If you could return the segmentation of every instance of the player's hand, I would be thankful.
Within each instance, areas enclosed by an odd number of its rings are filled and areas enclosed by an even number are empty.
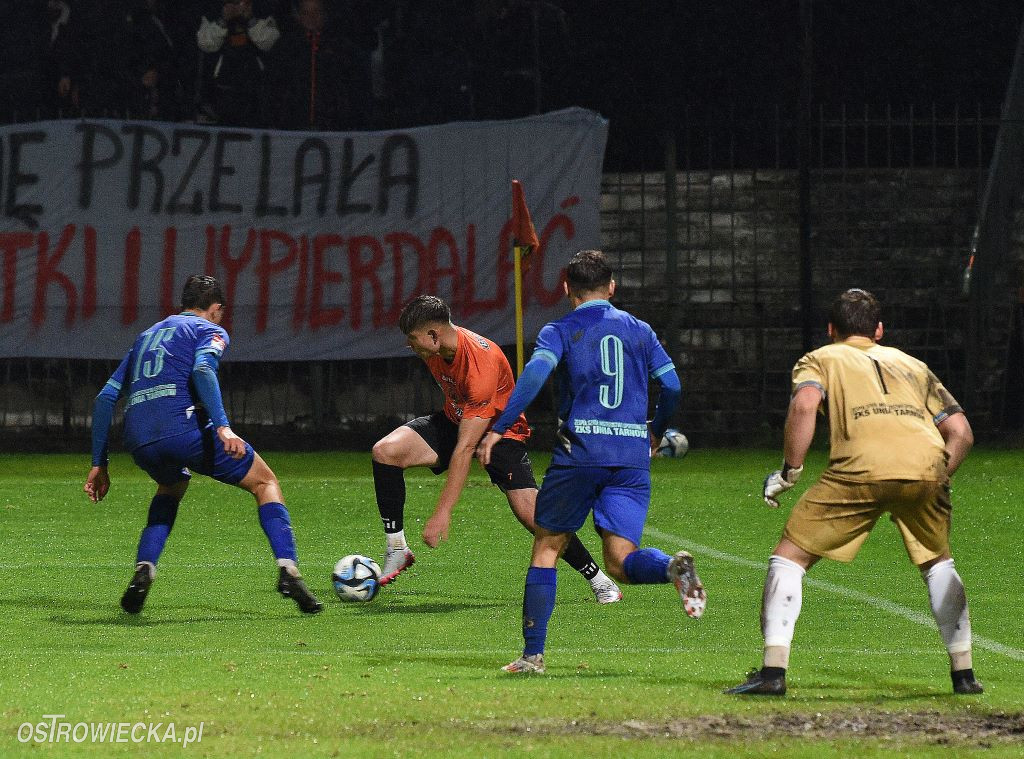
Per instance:
[[[244,440],[236,435],[229,427],[226,426],[217,428],[217,433],[224,446],[225,452],[232,458],[237,460],[243,458],[246,452],[246,448]]]
[[[491,431],[484,436],[479,443],[476,450],[477,457],[483,466],[489,465],[491,457],[491,452],[494,446],[504,437],[499,433]]]
[[[763,488],[763,496],[766,504],[772,508],[778,508],[780,504],[777,499],[778,495],[790,489],[797,483],[804,467],[792,467],[784,462],[782,469],[773,471],[765,478]]]
[[[91,468],[83,489],[93,503],[101,501],[109,491],[110,483],[109,475],[106,467],[99,467],[95,466]]]
[[[434,513],[428,520],[424,527],[423,534],[423,540],[430,548],[436,548],[442,540],[448,540],[448,535],[450,524],[450,516],[443,514]]]

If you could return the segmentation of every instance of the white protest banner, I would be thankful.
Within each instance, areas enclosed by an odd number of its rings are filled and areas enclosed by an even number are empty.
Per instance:
[[[526,338],[566,311],[559,280],[567,259],[576,249],[599,246],[599,191],[607,122],[592,111],[572,109],[510,121],[457,123],[395,131],[338,133],[285,132],[114,120],[53,121],[0,127],[0,356],[120,358],[140,331],[177,309],[181,286],[189,273],[212,273],[225,285],[228,308],[224,325],[232,335],[230,360],[325,360],[405,355],[407,350],[395,324],[402,305],[415,294],[434,293],[451,302],[454,321],[503,344],[512,344],[511,180],[521,180],[541,242],[524,282]]]

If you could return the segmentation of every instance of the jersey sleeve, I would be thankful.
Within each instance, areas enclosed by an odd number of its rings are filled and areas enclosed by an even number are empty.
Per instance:
[[[542,328],[536,340],[532,358],[542,359],[554,366],[558,364],[564,352],[564,347],[560,332],[555,325],[549,323]]]
[[[933,422],[937,425],[953,414],[963,413],[963,409],[950,392],[946,389],[933,372],[929,370],[927,374],[927,390],[926,407],[932,415]]]
[[[649,345],[648,354],[648,372],[650,377],[655,379],[659,378],[666,373],[675,369],[674,364],[652,328],[645,324],[647,328]]]
[[[218,360],[222,357],[230,341],[227,333],[224,329],[217,325],[210,323],[199,328],[197,332],[196,357],[205,354],[214,354]]]
[[[503,357],[498,347],[492,344],[490,350],[477,353],[465,381],[461,406],[464,418],[480,418],[489,419],[498,415],[497,403],[502,371],[498,356]],[[492,351],[498,351],[497,355]]]
[[[805,387],[814,387],[819,390],[823,398],[827,397],[828,390],[825,375],[818,358],[810,352],[801,357],[797,362],[792,371],[792,394],[794,395],[801,389]]]
[[[106,466],[108,458],[108,446],[109,432],[112,421],[114,408],[119,397],[124,394],[127,374],[127,369],[131,353],[129,351],[123,358],[94,401],[92,425],[92,466]]]

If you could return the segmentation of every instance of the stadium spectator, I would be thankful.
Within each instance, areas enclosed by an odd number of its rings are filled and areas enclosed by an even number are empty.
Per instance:
[[[50,24],[48,43],[44,55],[44,102],[45,112],[51,116],[59,114],[70,113],[78,105],[80,78],[79,62],[80,54],[77,45],[76,30],[72,20],[72,10],[70,5],[62,0],[47,0],[46,6]]]
[[[322,0],[298,0],[282,29],[282,37],[275,52],[273,99],[276,109],[275,123],[282,128],[328,130],[369,127],[371,111],[370,54],[376,42],[371,16],[352,3],[336,3],[327,8]]]
[[[951,522],[950,479],[973,445],[973,432],[961,407],[924,363],[897,349],[877,345],[883,334],[880,303],[871,293],[853,288],[839,295],[832,304],[828,332],[832,343],[802,356],[792,371],[792,396],[785,425],[783,466],[765,479],[763,494],[767,505],[778,508],[778,496],[797,483],[813,436],[819,409],[830,419],[830,455],[828,467],[817,482],[800,497],[769,560],[762,605],[761,622],[764,644],[763,666],[726,694],[783,695],[792,639],[802,603],[802,584],[805,573],[822,557],[851,562],[879,518],[887,512],[900,530],[910,559],[920,570],[928,591],[932,611],[949,656],[953,689],[956,694],[975,694],[984,690],[973,674],[971,629],[965,590],[953,562],[949,540]]]
[[[136,0],[129,17],[131,68],[129,99],[129,108],[134,117],[175,121],[191,114],[188,95],[193,78],[190,74],[193,69],[189,64],[195,59],[186,52],[193,46],[184,44],[185,37],[176,17],[169,10],[166,0]]]
[[[536,347],[501,415],[481,442],[477,453],[484,466],[493,461],[497,444],[514,426],[521,413],[541,390],[550,374],[556,372],[559,426],[554,454],[536,501],[536,526],[531,563],[526,576],[523,606],[523,654],[502,669],[511,673],[543,673],[547,625],[554,609],[557,558],[591,511],[603,544],[604,561],[609,574],[617,581],[638,584],[675,583],[687,614],[695,619],[704,612],[706,595],[690,554],[681,550],[671,557],[656,548],[638,549],[650,502],[650,459],[668,424],[679,398],[680,384],[673,364],[650,327],[608,302],[616,290],[611,270],[602,252],[584,249],[573,256],[566,270],[565,291],[574,311],[541,329]],[[661,394],[650,428],[647,422],[649,377],[659,380]]]
[[[219,326],[224,314],[224,298],[220,284],[213,277],[194,275],[187,279],[181,298],[182,313],[170,316],[142,332],[96,398],[93,413],[92,438],[92,466],[83,489],[94,503],[103,499],[109,490],[108,457],[108,436],[115,404],[122,395],[128,398],[124,417],[124,440],[135,461],[158,485],[150,505],[147,523],[140,536],[135,573],[120,602],[125,613],[140,613],[156,573],[156,566],[194,471],[247,491],[256,498],[260,522],[279,566],[277,589],[284,597],[293,599],[303,613],[318,613],[323,607],[304,584],[297,567],[297,553],[289,516],[276,475],[254,449],[231,430],[224,408],[217,376],[219,361],[229,342],[228,333]]]
[[[205,53],[203,99],[205,118],[216,123],[237,126],[255,127],[264,125],[266,64],[265,57],[281,36],[274,15],[254,16],[252,0],[223,0],[219,5],[219,12],[202,18],[196,37],[199,49]]]
[[[405,306],[398,321],[411,349],[423,360],[446,397],[443,410],[414,419],[390,433],[373,445],[372,464],[376,499],[386,535],[387,549],[380,582],[387,585],[416,560],[405,539],[403,524],[405,497],[404,470],[411,467],[429,467],[434,474],[449,473],[435,508],[423,529],[423,541],[432,548],[448,537],[452,512],[466,481],[477,444],[506,403],[514,385],[512,370],[499,345],[452,323],[448,304],[435,296],[421,295]],[[535,530],[534,517],[537,489],[525,442],[531,432],[524,416],[517,412],[497,439],[493,456],[484,465],[493,483],[504,492],[515,516],[531,533]],[[564,559],[587,579],[599,603],[614,603],[622,598],[618,587],[600,569],[576,535],[566,535]]]

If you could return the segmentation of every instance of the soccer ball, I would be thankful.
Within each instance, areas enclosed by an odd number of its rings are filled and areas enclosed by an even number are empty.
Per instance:
[[[661,442],[656,451],[657,456],[667,458],[682,458],[688,452],[689,444],[686,436],[673,427],[666,430]]]
[[[377,594],[380,588],[380,582],[381,570],[377,562],[370,558],[362,555],[353,554],[344,557],[336,563],[332,576],[333,586],[340,600],[346,602],[367,602],[372,600]]]

